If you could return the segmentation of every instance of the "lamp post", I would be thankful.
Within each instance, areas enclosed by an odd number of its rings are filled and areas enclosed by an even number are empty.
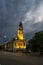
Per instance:
[[[7,41],[7,37],[8,36],[4,35],[4,43],[5,43],[4,47],[5,51],[7,48],[7,44],[6,46]]]

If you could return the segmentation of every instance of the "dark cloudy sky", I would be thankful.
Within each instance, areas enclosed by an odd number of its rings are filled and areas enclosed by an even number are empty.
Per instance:
[[[23,22],[24,32],[26,33],[39,31],[43,30],[43,0],[0,0],[0,33],[3,41],[3,38],[7,36],[7,40],[8,39],[10,39],[16,36],[16,34],[18,27],[19,22],[22,21]],[[5,34],[6,36],[4,36]]]

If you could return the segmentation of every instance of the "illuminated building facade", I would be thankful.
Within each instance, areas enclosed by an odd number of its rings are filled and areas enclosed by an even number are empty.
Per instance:
[[[23,26],[21,21],[19,24],[17,37],[15,43],[15,49],[16,49],[19,50],[17,49],[21,50],[25,50],[26,48],[26,40],[23,33]]]

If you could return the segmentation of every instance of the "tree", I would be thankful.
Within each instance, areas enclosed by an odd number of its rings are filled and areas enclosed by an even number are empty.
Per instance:
[[[43,50],[43,32],[39,32],[35,33],[35,37],[34,35],[33,38],[28,41],[31,49],[33,51],[38,51],[42,52]]]

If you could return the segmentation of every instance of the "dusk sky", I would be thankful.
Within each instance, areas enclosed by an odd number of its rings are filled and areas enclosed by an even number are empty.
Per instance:
[[[21,21],[23,22],[24,32],[25,33],[30,33],[34,32],[32,33],[43,30],[43,0],[0,0],[0,33],[2,38],[2,42],[4,39],[3,38],[7,36],[7,40],[8,39],[10,39],[16,36],[16,34],[20,20]],[[5,34],[6,36],[4,36]]]

